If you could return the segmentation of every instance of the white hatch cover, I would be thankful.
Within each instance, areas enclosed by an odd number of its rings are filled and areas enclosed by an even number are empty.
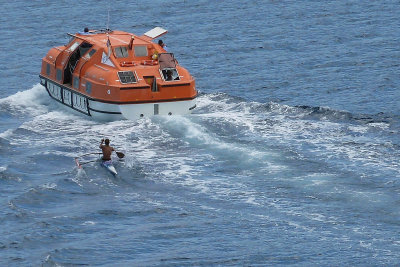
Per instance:
[[[153,39],[154,39],[168,32],[168,31],[160,27],[156,27],[151,30],[145,33],[144,34],[144,35]]]

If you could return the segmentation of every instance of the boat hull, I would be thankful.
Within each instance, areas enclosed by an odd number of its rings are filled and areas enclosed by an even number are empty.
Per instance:
[[[156,115],[181,115],[190,114],[196,106],[195,99],[180,99],[164,101],[127,103],[115,103],[91,98],[66,86],[41,76],[41,84],[45,87],[50,97],[70,108],[93,118],[101,120],[123,120],[121,119],[136,120],[145,117]]]

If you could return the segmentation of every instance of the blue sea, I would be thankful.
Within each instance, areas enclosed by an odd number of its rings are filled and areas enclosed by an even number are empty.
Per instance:
[[[303,1],[279,0],[219,1],[206,0],[136,1],[2,1],[0,11],[0,266],[400,266],[400,2],[392,0],[373,1],[353,0]],[[96,121],[58,105],[39,83],[41,60],[51,47],[66,44],[70,38],[66,34],[81,31],[85,28],[107,28],[126,31],[140,35],[158,25],[170,31],[162,39],[181,64],[195,77],[198,91],[197,106],[192,115],[143,118],[137,121]],[[126,153],[123,160],[114,159],[119,176],[113,177],[96,162],[85,164],[82,170],[76,167],[74,158],[85,153],[99,152],[98,145],[105,136],[117,150]],[[88,156],[88,160],[97,160],[96,156]]]

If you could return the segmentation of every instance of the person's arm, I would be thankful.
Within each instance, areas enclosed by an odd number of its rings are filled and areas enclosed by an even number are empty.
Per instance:
[[[104,140],[105,139],[102,139],[100,144],[99,147],[100,148],[102,148]]]

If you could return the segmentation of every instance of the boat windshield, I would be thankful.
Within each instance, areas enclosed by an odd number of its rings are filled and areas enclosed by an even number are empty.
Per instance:
[[[120,58],[127,58],[129,56],[127,47],[123,46],[118,47],[114,48],[115,53],[115,57]]]
[[[76,42],[68,48],[67,51],[70,52],[74,51],[80,44],[79,42]]]
[[[92,47],[92,44],[84,42],[79,46],[79,51],[81,56],[85,55],[88,50]]]

